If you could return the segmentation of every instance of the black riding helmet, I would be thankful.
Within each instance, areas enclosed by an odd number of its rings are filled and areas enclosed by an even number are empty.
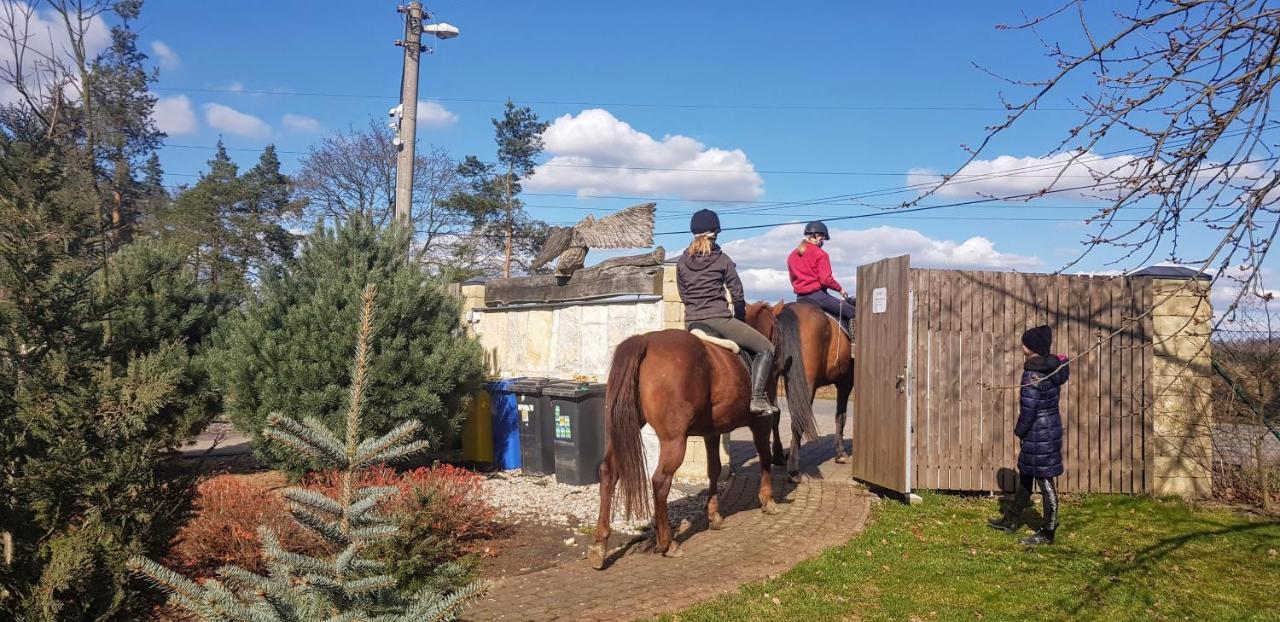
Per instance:
[[[695,235],[707,233],[718,233],[721,229],[718,216],[714,211],[703,209],[693,214],[690,225],[691,232]]]
[[[830,240],[830,235],[827,226],[821,221],[812,221],[807,224],[804,230],[804,235],[807,237],[813,235],[821,235],[826,239]]]

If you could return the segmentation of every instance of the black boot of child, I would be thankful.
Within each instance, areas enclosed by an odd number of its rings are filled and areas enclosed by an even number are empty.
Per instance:
[[[1031,536],[1020,540],[1021,544],[1030,546],[1043,545],[1049,545],[1054,543],[1056,529],[1042,528]]]
[[[1015,512],[1011,510],[1006,510],[1000,519],[989,519],[987,522],[991,528],[1011,534],[1016,533],[1021,525],[1021,519],[1020,512]]]
[[[1030,537],[1021,540],[1022,544],[1031,546],[1038,545],[1053,544],[1058,523],[1059,502],[1053,480],[1045,478],[1036,478],[1041,490],[1043,500],[1045,521],[1043,527]]]

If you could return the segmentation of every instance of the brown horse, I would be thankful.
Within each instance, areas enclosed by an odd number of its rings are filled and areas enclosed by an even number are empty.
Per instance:
[[[784,302],[780,301],[774,305],[764,302],[752,303],[746,307],[745,322],[778,346],[777,331],[777,317],[781,312],[784,306]],[[781,414],[774,416],[772,428],[772,460],[775,465],[785,465],[788,457],[782,445],[780,429]],[[767,391],[769,401],[777,405],[779,373],[781,366],[782,356],[778,354],[775,358],[775,368],[769,380]],[[728,443],[727,434],[723,440]]]
[[[851,343],[832,318],[828,316],[815,304],[803,302],[785,304],[777,314],[775,343],[779,350],[776,359],[786,390],[788,409],[792,416],[813,421],[812,403],[818,388],[834,384],[837,390],[835,417],[837,430],[835,457],[837,463],[846,463],[848,458],[843,443],[848,403],[854,382],[854,361],[851,355]],[[793,482],[799,480],[799,453],[800,437],[793,432],[789,455],[787,459],[788,476]]]
[[[758,498],[764,514],[777,513],[771,485],[769,436],[770,419],[755,417],[749,412],[750,386],[747,369],[735,354],[705,342],[687,331],[670,329],[630,337],[619,344],[612,358],[605,398],[607,446],[600,470],[600,511],[593,544],[587,551],[594,567],[603,569],[608,552],[612,495],[619,482],[627,517],[650,515],[649,485],[652,490],[657,551],[674,558],[681,555],[679,543],[673,542],[666,504],[673,476],[683,460],[688,436],[703,436],[706,445],[710,491],[706,509],[709,526],[718,530],[725,525],[718,511],[718,490],[721,467],[719,455],[720,435],[744,426],[750,427],[760,460],[761,476]],[[652,481],[647,483],[640,428],[647,422],[660,440],[660,456]],[[810,438],[817,434],[813,418],[793,417],[794,435]]]

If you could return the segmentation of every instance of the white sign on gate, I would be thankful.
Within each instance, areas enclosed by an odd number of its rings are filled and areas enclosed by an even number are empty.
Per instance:
[[[887,288],[874,288],[872,295],[872,312],[877,314],[886,312],[887,307]]]

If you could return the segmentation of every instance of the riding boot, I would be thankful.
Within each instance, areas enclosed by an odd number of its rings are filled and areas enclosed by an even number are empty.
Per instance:
[[[773,368],[773,353],[765,351],[756,355],[752,363],[751,374],[751,394],[750,409],[753,414],[760,416],[772,416],[778,414],[778,408],[769,402],[766,393],[767,384]]]

